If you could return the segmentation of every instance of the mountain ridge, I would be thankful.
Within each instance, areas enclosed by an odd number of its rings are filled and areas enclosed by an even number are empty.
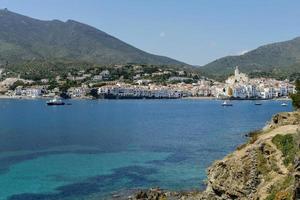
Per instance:
[[[3,64],[7,62],[12,63],[34,60],[46,60],[57,59],[62,60],[88,62],[106,65],[133,63],[143,64],[164,65],[189,66],[188,64],[163,56],[151,54],[141,50],[111,35],[89,25],[69,19],[65,22],[58,20],[42,20],[36,19],[12,12],[3,8],[0,12],[0,62]]]
[[[267,72],[271,74],[275,74],[279,75],[281,73],[287,76],[297,72],[300,68],[300,37],[296,37],[290,40],[263,45],[242,55],[232,56],[225,56],[207,64],[200,68],[201,71],[209,75],[222,76],[227,76],[232,73],[235,66],[239,66],[241,70],[247,73]]]

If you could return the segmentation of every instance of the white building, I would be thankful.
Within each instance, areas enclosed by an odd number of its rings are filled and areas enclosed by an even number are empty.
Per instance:
[[[227,84],[232,85],[236,84],[237,83],[248,83],[249,79],[247,75],[243,73],[240,73],[238,66],[236,66],[236,68],[234,72],[234,75],[229,77],[226,81]]]

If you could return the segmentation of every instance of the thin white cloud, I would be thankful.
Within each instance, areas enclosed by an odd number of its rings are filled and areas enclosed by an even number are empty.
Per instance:
[[[159,36],[161,37],[165,37],[166,35],[167,34],[163,31],[161,32],[160,32]]]

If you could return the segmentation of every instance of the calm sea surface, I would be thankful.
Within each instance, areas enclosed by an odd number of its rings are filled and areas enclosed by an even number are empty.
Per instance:
[[[167,189],[195,189],[203,187],[203,181],[206,177],[205,169],[215,160],[219,159],[234,149],[245,140],[244,134],[251,130],[262,128],[274,113],[292,110],[290,103],[287,107],[282,107],[280,101],[264,101],[262,106],[255,106],[253,101],[234,101],[234,107],[220,107],[221,101],[205,100],[103,100],[96,101],[86,100],[72,100],[70,106],[56,107],[47,107],[44,100],[0,100],[0,200],[40,200],[101,199],[115,191],[156,186]]]

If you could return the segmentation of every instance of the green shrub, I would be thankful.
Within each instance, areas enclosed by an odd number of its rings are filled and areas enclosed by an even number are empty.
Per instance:
[[[292,103],[293,107],[297,109],[300,109],[300,94],[293,94],[291,95]]]
[[[23,81],[19,80],[16,81],[16,82],[11,85],[9,89],[11,90],[15,90],[18,86],[24,86],[25,84]]]
[[[292,163],[294,159],[297,152],[296,144],[292,135],[290,134],[286,135],[277,135],[274,137],[273,137],[272,141],[276,146],[282,153],[284,157],[284,161],[283,161],[286,166],[291,163]]]
[[[92,88],[89,93],[89,95],[93,97],[94,98],[99,98],[98,89],[94,88]]]
[[[266,159],[261,151],[258,151],[257,154],[257,163],[258,161],[257,167],[258,171],[262,174],[265,175],[271,171],[271,168],[268,166],[267,159]]]
[[[258,136],[263,132],[260,130],[254,130],[256,131],[252,131],[247,134],[248,137],[250,137],[250,142],[249,140],[250,144],[253,144],[258,138]]]
[[[296,93],[291,95],[292,103],[294,107],[294,108],[299,109],[300,109],[300,81],[299,79],[295,81],[296,91]]]
[[[275,184],[277,185],[272,185],[272,187],[270,187],[270,195],[264,200],[280,200],[284,199],[288,200],[292,200],[293,192],[291,189],[291,187],[294,183],[294,178],[292,175],[288,175],[282,182]]]

